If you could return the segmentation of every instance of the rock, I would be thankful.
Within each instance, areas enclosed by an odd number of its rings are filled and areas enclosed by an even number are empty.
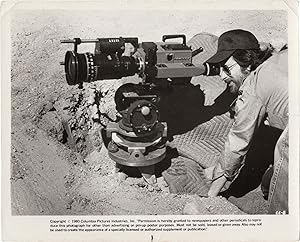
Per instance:
[[[157,180],[155,175],[153,175],[149,177],[145,176],[143,176],[143,177],[145,181],[146,182],[150,185],[153,185],[157,183]]]
[[[159,186],[164,187],[168,187],[168,185],[166,181],[164,179],[162,175],[161,177],[157,178],[157,182]]]
[[[214,207],[210,205],[205,208],[209,211],[212,211]]]
[[[93,167],[95,168],[93,170],[96,172],[100,170],[101,170],[101,165],[99,164]]]
[[[118,182],[122,182],[126,180],[128,176],[128,175],[123,172],[118,172],[117,175]]]
[[[85,119],[82,117],[81,117],[78,125],[81,126],[83,126],[85,122]]]
[[[147,190],[150,192],[154,192],[155,188],[154,187],[149,185],[148,187],[147,185]]]
[[[192,202],[188,203],[185,205],[182,213],[184,214],[182,215],[194,215],[201,214],[201,212],[200,214],[198,208],[197,204],[193,203],[195,202]]]
[[[108,85],[102,85],[101,89],[101,93],[104,95],[106,95],[108,92],[110,88],[110,86]]]
[[[207,214],[211,214],[205,211],[207,211],[203,205],[200,202],[194,201],[191,202],[187,203],[184,207],[182,212],[184,216],[185,215],[194,215]]]
[[[94,104],[91,109],[91,117],[94,119],[99,119],[98,108],[97,104]]]
[[[57,110],[65,110],[70,108],[70,103],[63,99],[60,100],[55,102],[54,104],[54,108]]]
[[[104,104],[100,103],[99,106],[99,112],[103,114],[107,112],[106,111],[104,107]]]
[[[89,105],[93,105],[91,104],[95,103],[95,95],[93,92],[93,95],[90,95],[87,100],[87,102]]]
[[[78,116],[82,116],[83,112],[81,108],[80,107],[77,111],[76,115]]]

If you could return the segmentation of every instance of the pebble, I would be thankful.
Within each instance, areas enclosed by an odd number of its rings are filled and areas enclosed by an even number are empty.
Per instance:
[[[110,87],[105,85],[103,85],[101,89],[101,91],[104,95],[108,92]]]
[[[91,117],[94,119],[99,119],[98,109],[97,104],[94,104],[91,109]]]
[[[99,164],[95,166],[93,170],[96,172],[100,170],[101,169],[101,165]]]
[[[99,107],[99,112],[102,113],[106,113],[106,111],[104,107],[105,106],[100,104]]]
[[[155,190],[153,186],[148,186],[148,190],[149,192],[153,192]]]
[[[90,95],[87,101],[88,104],[91,105],[95,102],[95,93],[94,95]]]
[[[206,209],[210,211],[212,211],[213,210],[213,206],[207,206]]]
[[[82,116],[79,122],[79,126],[80,126],[84,125],[85,121],[85,120]]]
[[[118,181],[121,182],[126,180],[128,176],[128,175],[123,172],[118,172],[117,175]]]

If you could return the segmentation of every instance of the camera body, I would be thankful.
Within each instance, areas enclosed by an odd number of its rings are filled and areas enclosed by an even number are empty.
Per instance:
[[[123,77],[137,75],[141,78],[141,82],[137,84],[129,83],[123,85],[116,91],[115,96],[116,109],[120,113],[122,117],[119,121],[108,123],[102,138],[108,140],[107,147],[110,157],[119,164],[127,166],[138,167],[149,167],[163,160],[166,154],[167,128],[167,124],[160,121],[160,115],[157,105],[160,99],[161,90],[173,84],[181,84],[188,83],[193,76],[204,75],[213,75],[218,74],[219,68],[216,66],[210,66],[206,63],[202,65],[196,66],[192,63],[192,57],[204,50],[201,47],[193,52],[192,48],[186,45],[186,39],[185,35],[164,35],[161,42],[146,42],[138,43],[138,38],[134,37],[121,38],[109,38],[87,39],[87,40],[76,38],[72,40],[62,40],[61,43],[70,43],[74,44],[74,50],[66,52],[64,64],[67,83],[70,85],[78,84],[81,89],[84,82],[90,82],[107,79],[119,79]],[[83,43],[95,43],[95,49],[94,53],[77,53],[78,45]],[[131,44],[134,50],[131,54],[125,52],[126,44]],[[182,39],[182,42],[171,42],[166,40],[177,38]]]

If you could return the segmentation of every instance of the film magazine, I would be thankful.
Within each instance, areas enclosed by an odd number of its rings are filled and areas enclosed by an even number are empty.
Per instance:
[[[293,0],[215,1],[113,1],[29,1],[1,2],[1,191],[2,241],[121,241],[156,242],[179,241],[299,241],[299,89],[298,2]],[[237,172],[231,177],[228,170]]]

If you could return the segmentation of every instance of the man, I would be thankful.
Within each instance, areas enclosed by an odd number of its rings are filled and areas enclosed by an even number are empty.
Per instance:
[[[218,48],[216,54],[206,61],[207,63],[220,66],[220,76],[226,82],[230,92],[239,94],[234,107],[234,121],[225,143],[225,148],[217,165],[206,170],[206,176],[212,180],[208,195],[212,197],[216,196],[229,184],[237,177],[244,164],[244,158],[248,151],[254,135],[261,123],[267,121],[271,127],[283,130],[288,126],[288,60],[287,49],[273,54],[268,48],[261,49],[259,43],[253,34],[244,30],[231,30],[221,35],[218,41]],[[287,166],[287,150],[288,145],[287,138],[287,131],[284,131],[276,146],[274,170],[272,178],[269,195],[270,208],[273,212],[276,210],[283,210],[287,213],[287,175],[288,171]],[[284,162],[282,160],[279,156],[285,156]],[[281,148],[284,142],[285,149]],[[281,151],[284,150],[285,155]],[[272,201],[276,198],[276,202]]]

